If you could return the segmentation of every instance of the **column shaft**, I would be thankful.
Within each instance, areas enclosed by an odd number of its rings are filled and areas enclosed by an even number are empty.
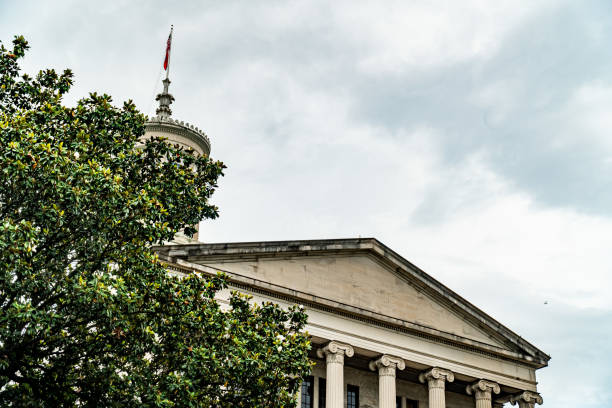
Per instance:
[[[313,408],[319,408],[319,392],[320,394],[319,385],[319,378],[315,377],[313,383]]]
[[[344,362],[344,356],[353,357],[354,351],[350,345],[334,341],[330,341],[325,347],[317,350],[317,354],[319,358],[325,358],[326,362],[326,408],[344,408],[344,382],[343,378]]]
[[[403,359],[389,355],[382,355],[379,359],[370,362],[369,366],[372,371],[378,370],[379,378],[379,408],[396,408],[396,369],[403,370],[405,367],[405,363]]]
[[[445,399],[445,388],[444,379],[432,379],[434,378],[428,380],[429,394],[429,408],[446,408]]]
[[[328,354],[327,359],[326,372],[327,376],[326,383],[326,406],[330,408],[343,408],[344,402],[344,392],[343,369],[343,355],[338,355]]]
[[[492,408],[491,392],[489,391],[476,391],[475,394],[475,407],[478,408]]]
[[[396,400],[396,386],[395,367],[384,367],[379,369],[379,408],[395,408]]]
[[[301,407],[301,390],[302,386],[300,383],[300,385],[297,392],[297,402],[296,407],[299,408]]]

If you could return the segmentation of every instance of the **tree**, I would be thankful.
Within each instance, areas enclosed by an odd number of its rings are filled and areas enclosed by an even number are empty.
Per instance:
[[[123,406],[289,407],[302,377],[310,370],[308,337],[303,331],[307,316],[298,306],[285,310],[271,303],[255,305],[248,297],[232,292],[229,310],[221,309],[214,296],[228,284],[224,275],[207,278],[194,273],[184,277],[170,276],[150,247],[171,239],[183,227],[188,235],[200,219],[217,217],[217,208],[208,201],[225,166],[154,138],[141,143],[145,118],[130,101],[119,108],[112,106],[110,96],[92,93],[73,107],[62,106],[62,99],[74,81],[71,72],[42,71],[34,78],[20,74],[19,61],[29,47],[23,37],[15,37],[12,51],[0,46],[0,406]]]

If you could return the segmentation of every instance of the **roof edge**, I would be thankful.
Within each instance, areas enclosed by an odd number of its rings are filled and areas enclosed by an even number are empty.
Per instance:
[[[384,261],[391,267],[398,272],[408,273],[420,282],[422,287],[434,292],[437,298],[447,303],[451,308],[468,315],[473,320],[486,326],[490,332],[496,334],[530,355],[535,360],[541,361],[540,367],[546,366],[551,357],[456,293],[407,260],[375,238],[343,238],[338,239],[271,241],[230,242],[226,243],[206,243],[156,246],[152,248],[157,252],[170,257],[188,260],[190,256],[224,257],[231,258],[238,256],[259,256],[272,257],[286,255],[306,255],[318,253],[339,253],[362,252],[369,253]]]

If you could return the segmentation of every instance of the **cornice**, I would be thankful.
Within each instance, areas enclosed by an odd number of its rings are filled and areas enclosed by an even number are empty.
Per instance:
[[[146,131],[155,132],[155,131],[173,134],[184,137],[195,143],[196,145],[200,147],[205,154],[209,155],[211,150],[211,144],[209,139],[205,132],[197,127],[186,122],[177,120],[170,118],[163,118],[158,116],[149,119],[145,124]]]
[[[509,353],[537,368],[546,366],[550,357],[515,333],[410,262],[374,238],[359,238],[357,239],[336,239],[254,242],[195,244],[155,247],[156,251],[173,259],[181,259],[193,261],[206,259],[209,263],[225,260],[239,261],[262,258],[283,258],[301,256],[349,255],[358,253],[368,255],[400,276],[402,276],[437,300],[502,342],[512,344],[518,351]],[[417,327],[422,331],[421,326],[395,319],[402,322],[402,326],[411,325]],[[425,331],[435,331],[443,333],[428,327]],[[367,315],[376,315],[376,313],[368,311]],[[473,340],[467,340],[472,343],[480,343]],[[450,336],[459,337],[449,333]]]
[[[219,271],[226,273],[231,285],[239,289],[247,290],[284,301],[302,304],[310,308],[332,313],[376,326],[397,331],[479,354],[490,358],[507,360],[521,363],[531,367],[537,368],[542,367],[531,359],[525,359],[522,354],[475,340],[470,339],[412,322],[406,321],[335,301],[238,274],[234,272],[191,263],[183,260],[159,254],[159,259],[167,265],[170,271],[186,274],[196,272],[208,275],[214,275]]]

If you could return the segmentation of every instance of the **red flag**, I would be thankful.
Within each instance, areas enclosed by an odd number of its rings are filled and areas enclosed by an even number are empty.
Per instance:
[[[164,70],[167,70],[169,62],[170,53],[172,34],[172,29],[171,32],[168,38],[164,62],[163,64]]]

